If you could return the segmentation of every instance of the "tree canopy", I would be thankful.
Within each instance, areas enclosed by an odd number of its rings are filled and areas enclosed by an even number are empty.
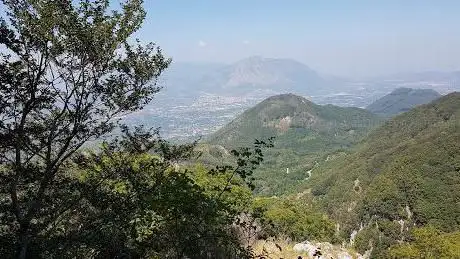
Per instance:
[[[124,1],[119,11],[110,10],[109,0],[89,1],[3,0],[3,4],[7,11],[7,18],[2,18],[0,23],[0,42],[2,49],[0,60],[0,158],[2,174],[1,199],[1,222],[7,226],[7,240],[18,249],[18,257],[23,258],[27,257],[29,245],[50,228],[67,208],[72,191],[65,188],[69,183],[69,160],[86,142],[104,137],[115,128],[121,115],[141,109],[160,89],[156,84],[157,78],[170,62],[153,43],[143,44],[131,39],[132,34],[139,29],[145,16],[141,0]]]

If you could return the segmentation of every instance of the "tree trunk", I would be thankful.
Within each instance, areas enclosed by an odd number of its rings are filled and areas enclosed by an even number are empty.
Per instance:
[[[28,234],[26,229],[23,229],[20,234],[20,238],[19,243],[20,241],[19,248],[18,259],[26,259],[27,257],[27,251],[29,240]]]

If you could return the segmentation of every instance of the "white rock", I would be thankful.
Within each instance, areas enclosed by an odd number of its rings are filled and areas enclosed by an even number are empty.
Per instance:
[[[358,233],[359,232],[355,230],[351,233],[350,238],[350,246],[353,246],[355,241],[356,236]]]
[[[308,242],[303,242],[305,243],[299,243],[294,245],[293,250],[296,252],[306,252],[309,256],[313,256],[313,255],[317,249],[317,247]]]
[[[354,259],[352,258],[354,257],[349,254],[345,252],[341,252],[337,255],[337,259]]]
[[[410,209],[408,205],[406,205],[405,209],[407,214],[407,218],[410,220],[412,218],[412,214],[413,214]]]
[[[351,259],[362,256],[356,253],[353,253],[347,250],[337,246],[335,246],[327,242],[322,243],[318,243],[306,241],[301,243],[294,245],[293,249],[295,252],[308,254],[307,258],[324,259],[328,259],[332,258],[337,259]],[[313,257],[316,251],[320,251],[322,255],[318,257],[319,256]]]

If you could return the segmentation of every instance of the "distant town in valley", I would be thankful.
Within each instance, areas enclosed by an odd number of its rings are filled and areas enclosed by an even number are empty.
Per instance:
[[[161,128],[160,134],[167,139],[183,141],[196,139],[214,132],[229,122],[244,111],[270,96],[278,94],[291,93],[303,96],[317,104],[330,104],[345,107],[355,107],[364,108],[380,98],[398,88],[432,89],[442,95],[460,90],[460,72],[424,72],[408,74],[391,75],[357,81],[350,79],[321,76],[302,63],[287,59],[276,59],[257,57],[250,57],[234,64],[228,65],[210,65],[205,67],[201,64],[197,64],[195,70],[202,68],[200,72],[188,77],[184,67],[180,64],[172,64],[159,81],[163,89],[148,106],[126,118],[127,122]],[[271,70],[277,70],[277,77],[275,81],[271,81]],[[313,74],[309,77],[299,77],[306,70]],[[291,88],[279,82],[295,82]],[[218,81],[220,85],[213,85],[209,87],[203,87],[211,84]],[[286,64],[291,65],[290,71],[285,71]],[[237,82],[230,87],[226,87],[230,82]],[[194,65],[189,63],[186,67]]]

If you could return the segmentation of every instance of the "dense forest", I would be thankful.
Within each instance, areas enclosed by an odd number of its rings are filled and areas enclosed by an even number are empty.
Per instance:
[[[235,139],[241,140],[246,136],[260,137],[266,130],[276,136],[275,147],[266,152],[266,162],[253,173],[256,180],[255,199],[253,205],[254,215],[259,215],[265,230],[280,234],[298,242],[306,240],[326,241],[355,249],[362,254],[371,251],[372,258],[397,258],[406,253],[403,257],[416,258],[430,254],[429,259],[437,253],[446,258],[458,257],[458,240],[460,212],[458,204],[460,180],[459,175],[460,133],[460,100],[457,92],[442,97],[426,105],[422,105],[387,121],[372,117],[364,117],[363,121],[357,120],[356,112],[364,113],[358,109],[352,110],[336,107],[334,114],[339,117],[341,108],[352,120],[341,119],[341,124],[318,123],[331,106],[320,107],[296,96],[277,96],[270,98],[244,113],[226,127],[211,136],[211,140],[221,144],[202,149],[206,154],[204,158],[205,163],[224,156],[225,147],[230,147],[228,139],[235,134],[245,133]],[[311,124],[303,124],[303,132],[299,134],[299,126],[296,122],[302,115],[303,103],[310,104],[305,110]],[[282,123],[287,116],[293,118],[291,124],[283,131],[279,131],[275,122]],[[255,127],[250,126],[260,120],[267,120],[265,114],[273,115],[271,122]],[[288,149],[287,141],[292,148],[289,153],[280,151],[286,156],[278,161],[278,149]],[[328,133],[319,146],[324,149],[315,151],[313,142]],[[415,248],[411,242],[419,239],[423,239],[427,247]],[[327,145],[337,140],[348,141],[349,149],[340,143]],[[352,127],[351,121],[368,126],[358,129]],[[445,244],[445,248],[435,248],[434,242]],[[437,233],[439,240],[432,239],[428,233]],[[295,164],[304,166],[301,170],[296,170]],[[305,141],[305,135],[316,136]],[[283,112],[288,106],[295,110]],[[356,129],[354,136],[347,133]],[[313,162],[308,161],[308,151]],[[287,164],[292,171],[286,171]],[[269,110],[274,108],[279,114]],[[372,119],[372,123],[364,123]]]
[[[205,151],[201,161],[205,163],[215,163],[226,158],[225,150],[247,145],[254,139],[274,136],[275,147],[267,151],[264,162],[260,169],[255,172],[256,193],[264,195],[278,195],[289,191],[295,185],[309,176],[309,171],[319,162],[332,153],[338,153],[351,147],[373,128],[384,122],[382,118],[363,109],[351,107],[340,107],[332,105],[318,105],[302,97],[291,94],[283,94],[268,98],[242,114],[227,125],[208,137],[205,143],[199,147]]]
[[[304,98],[291,94],[273,96],[245,112],[217,132],[200,141],[178,144],[162,139],[160,129],[123,124],[123,117],[144,108],[162,90],[157,81],[172,62],[155,43],[143,43],[133,37],[143,24],[146,14],[141,0],[128,0],[115,7],[107,0],[52,1],[42,0],[2,0],[7,12],[0,25],[0,254],[4,258],[284,258],[312,257],[310,251],[297,248],[312,244],[316,255],[323,253],[335,258],[460,258],[460,94],[452,93],[390,119],[376,115],[365,109],[316,104]]]

